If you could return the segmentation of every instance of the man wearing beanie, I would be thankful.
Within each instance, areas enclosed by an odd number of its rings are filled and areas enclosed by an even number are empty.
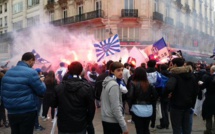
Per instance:
[[[68,71],[69,73],[66,80],[63,80],[55,89],[55,94],[54,98],[52,98],[53,105],[54,107],[58,107],[57,121],[58,127],[58,134],[76,133],[79,134],[86,134],[86,130],[88,125],[91,124],[94,117],[95,111],[95,105],[94,100],[93,89],[91,85],[84,80],[82,79],[80,75],[83,69],[83,67],[81,63],[76,61],[71,63],[68,67]]]

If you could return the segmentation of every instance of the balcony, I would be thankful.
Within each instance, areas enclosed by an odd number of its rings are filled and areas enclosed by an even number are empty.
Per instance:
[[[62,9],[66,9],[67,8],[68,0],[58,0],[58,3]]]
[[[181,4],[181,0],[176,0],[176,2],[175,3],[178,8],[181,9],[183,5]]]
[[[52,12],[53,10],[54,12],[54,8],[55,2],[53,1],[48,1],[47,5],[45,6],[47,10]]]
[[[83,0],[73,0],[75,1],[77,5],[79,5],[83,4]]]
[[[138,17],[138,9],[122,9],[121,12],[121,17]]]
[[[165,23],[170,25],[174,25],[174,20],[170,17],[165,17]]]
[[[177,22],[176,25],[177,28],[179,29],[183,29],[183,23],[181,22]]]
[[[163,22],[163,14],[162,14],[158,12],[153,12],[153,20],[157,20]]]
[[[185,8],[184,8],[187,14],[190,14],[191,12],[191,10],[188,4],[185,4]]]
[[[102,10],[95,10],[95,11],[84,13],[86,14],[82,14],[66,18],[50,22],[54,25],[57,26],[61,25],[74,23],[84,21],[93,19],[98,18],[103,18],[104,16],[104,11]]]

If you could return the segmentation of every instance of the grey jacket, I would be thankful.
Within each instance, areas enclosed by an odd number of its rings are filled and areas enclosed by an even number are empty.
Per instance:
[[[111,123],[119,123],[120,126],[123,132],[127,131],[127,126],[123,116],[123,111],[122,98],[122,94],[120,91],[119,85],[118,84],[115,79],[109,76],[107,76],[103,82],[103,88],[101,96],[101,111],[102,121],[108,122]]]

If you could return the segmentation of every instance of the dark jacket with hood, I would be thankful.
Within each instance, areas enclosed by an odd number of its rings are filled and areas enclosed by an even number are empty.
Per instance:
[[[55,89],[55,96],[53,99],[53,104],[51,104],[55,107],[58,107],[58,112],[57,117],[58,115],[58,120],[57,122],[59,131],[65,133],[75,133],[80,132],[87,128],[87,125],[92,122],[95,112],[95,106],[93,92],[92,86],[89,85],[85,80],[77,78],[68,78],[68,79],[59,84]]]
[[[175,67],[170,69],[171,76],[169,80],[166,85],[166,91],[165,89],[166,94],[172,93],[172,95],[170,99],[170,106],[175,109],[190,109],[194,104],[197,96],[198,90],[198,84],[193,74],[192,75],[192,70],[191,66],[185,66],[187,67],[182,66],[184,67]]]
[[[201,89],[202,89],[206,88],[205,99],[203,103],[202,114],[203,119],[205,119],[209,118],[213,115],[215,115],[215,106],[214,108],[215,104],[215,74],[208,76],[206,80],[205,78],[205,81],[202,82],[204,82],[202,86],[201,85]]]

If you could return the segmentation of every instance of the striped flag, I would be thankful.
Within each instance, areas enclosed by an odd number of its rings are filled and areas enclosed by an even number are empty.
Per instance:
[[[49,63],[50,63],[50,62],[41,57],[40,56],[33,48],[32,53],[34,54],[36,61],[36,63],[44,64]]]
[[[97,44],[94,44],[94,46],[96,50],[97,62],[98,62],[105,57],[110,55],[114,55],[114,53],[119,52],[120,52],[120,43],[118,35],[116,33],[116,35],[101,42]]]

